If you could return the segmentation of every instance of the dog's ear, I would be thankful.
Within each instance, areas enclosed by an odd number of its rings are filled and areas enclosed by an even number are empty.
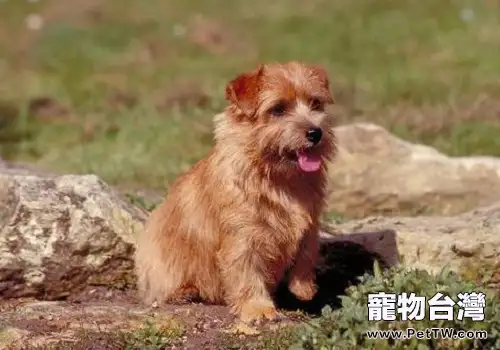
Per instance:
[[[262,64],[254,71],[242,74],[229,82],[226,87],[225,92],[225,96],[227,101],[237,106],[246,116],[250,117],[254,115],[256,111],[260,83],[264,68]]]
[[[310,67],[312,68],[313,73],[319,80],[323,86],[325,90],[325,101],[330,104],[334,104],[335,103],[333,99],[332,94],[330,87],[330,83],[327,70],[323,67],[319,65],[314,65]]]

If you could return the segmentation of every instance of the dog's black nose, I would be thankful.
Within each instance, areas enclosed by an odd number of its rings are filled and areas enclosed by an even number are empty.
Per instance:
[[[321,139],[322,135],[322,131],[321,128],[312,128],[307,131],[306,136],[307,140],[313,143],[313,144],[317,144]]]

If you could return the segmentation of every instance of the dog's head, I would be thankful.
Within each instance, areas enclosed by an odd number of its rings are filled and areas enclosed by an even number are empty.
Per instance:
[[[298,62],[291,62],[283,64],[271,64],[263,65],[251,72],[243,74],[230,81],[226,88],[226,98],[230,104],[226,112],[232,123],[224,131],[231,128],[230,137],[241,138],[249,152],[263,161],[284,171],[315,172],[323,168],[323,164],[333,156],[334,150],[333,117],[328,113],[327,106],[333,103],[327,73],[322,67]]]

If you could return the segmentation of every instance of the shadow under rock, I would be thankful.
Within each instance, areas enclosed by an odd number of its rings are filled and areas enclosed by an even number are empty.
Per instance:
[[[334,309],[341,306],[340,296],[345,294],[345,289],[360,282],[358,278],[366,273],[372,274],[375,260],[377,260],[383,269],[389,266],[379,254],[368,250],[360,244],[347,241],[335,241],[333,242],[323,243],[320,250],[321,256],[321,261],[316,268],[318,291],[314,298],[310,301],[305,302],[298,299],[288,290],[286,279],[279,285],[275,297],[275,302],[279,308],[292,311],[301,310],[306,313],[312,315],[319,315],[324,306],[329,305]]]

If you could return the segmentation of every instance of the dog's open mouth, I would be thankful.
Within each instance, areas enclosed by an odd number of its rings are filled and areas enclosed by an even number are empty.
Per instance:
[[[302,149],[294,151],[290,151],[288,154],[288,158],[293,161],[295,161],[300,169],[305,172],[313,172],[318,171],[321,167],[322,162],[322,158],[318,155],[313,153],[310,148],[305,148],[307,149]]]

